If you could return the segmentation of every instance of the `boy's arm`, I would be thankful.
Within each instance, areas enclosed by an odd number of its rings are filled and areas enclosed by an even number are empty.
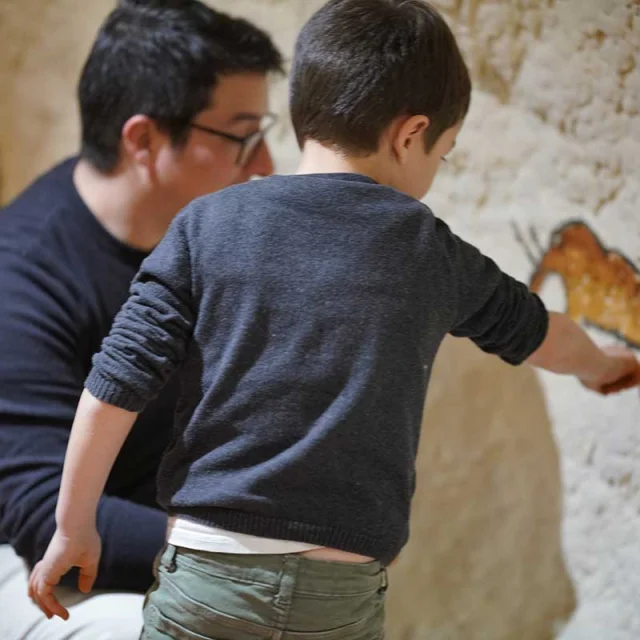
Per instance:
[[[95,582],[101,551],[101,544],[97,529],[96,517],[97,507],[111,469],[119,452],[137,417],[137,413],[129,412],[98,400],[85,390],[80,399],[67,450],[56,512],[57,529],[42,560],[34,567],[29,582],[29,594],[49,618],[55,615],[68,619],[68,611],[59,604],[53,593],[54,588],[71,568],[79,567],[78,585],[81,592],[88,593]]]
[[[484,351],[498,356],[509,364],[518,365],[525,361],[542,343],[547,333],[549,321],[548,313],[541,299],[530,291],[527,286],[501,271],[494,261],[484,255],[474,246],[457,237],[444,222],[436,219],[436,231],[442,253],[439,257],[440,279],[446,283],[446,298],[448,302],[449,322],[448,330],[453,336],[469,338]]]
[[[70,537],[89,528],[95,529],[97,506],[113,464],[138,415],[98,400],[85,390],[80,398],[67,450],[56,512],[57,528],[61,533]]]
[[[594,344],[584,330],[566,315],[548,312],[541,300],[522,283],[501,271],[494,262],[479,251],[453,234],[445,224],[438,220],[437,230],[444,252],[441,262],[447,270],[447,280],[452,283],[451,297],[452,305],[451,335],[462,337],[470,337],[482,350],[498,355],[508,363],[515,365],[525,362],[557,373],[576,375],[586,388],[606,394],[635,386],[640,382],[640,371],[636,357],[631,351],[617,347],[601,349]]]
[[[130,297],[116,317],[110,333],[93,361],[94,366],[86,381],[73,425],[65,462],[56,519],[58,527],[43,559],[33,570],[29,585],[30,595],[48,616],[58,615],[66,620],[68,613],[55,599],[53,588],[73,565],[80,567],[79,588],[86,592],[90,590],[95,580],[100,550],[100,539],[96,530],[96,508],[111,468],[139,412],[161,390],[183,359],[194,322],[189,249],[185,227],[186,215],[181,213],[171,226],[162,242],[144,262],[131,287]]]

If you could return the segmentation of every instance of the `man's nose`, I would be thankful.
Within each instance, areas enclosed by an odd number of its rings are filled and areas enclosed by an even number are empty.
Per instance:
[[[245,167],[246,177],[258,176],[265,177],[274,173],[274,163],[268,146],[266,142],[263,142],[260,146],[249,164]]]

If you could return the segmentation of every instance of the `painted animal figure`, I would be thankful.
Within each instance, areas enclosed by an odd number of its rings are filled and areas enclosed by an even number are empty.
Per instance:
[[[615,335],[631,346],[640,347],[640,271],[632,262],[616,251],[606,248],[587,224],[581,221],[570,221],[553,231],[547,249],[542,248],[533,229],[529,230],[532,243],[540,254],[537,258],[514,224],[516,238],[533,264],[535,270],[531,278],[530,289],[539,293],[545,280],[551,274],[558,274],[563,282],[567,298],[567,313],[575,320],[584,322]]]

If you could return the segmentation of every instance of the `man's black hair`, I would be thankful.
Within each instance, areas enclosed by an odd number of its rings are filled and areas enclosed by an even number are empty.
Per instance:
[[[210,105],[213,91],[220,76],[244,72],[265,73],[282,70],[282,57],[268,35],[245,20],[234,18],[210,8],[196,0],[122,0],[103,23],[82,72],[78,89],[82,128],[81,155],[103,173],[112,170],[118,162],[122,128],[128,119],[139,113],[153,118],[177,146],[185,141],[193,117]]]

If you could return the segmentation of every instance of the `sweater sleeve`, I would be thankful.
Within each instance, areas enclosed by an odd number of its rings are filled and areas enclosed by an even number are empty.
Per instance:
[[[482,254],[477,248],[461,239],[451,232],[447,225],[440,221],[438,231],[445,251],[444,262],[448,267],[453,299],[450,332],[453,336],[470,338],[483,351],[497,355],[509,364],[518,365],[525,361],[542,343],[548,330],[548,313],[540,298],[529,290],[527,286],[500,270],[493,260]]]
[[[194,323],[194,307],[191,284],[191,267],[186,227],[188,208],[177,216],[161,242],[144,262],[130,289],[130,296],[116,317],[108,337],[103,341],[101,350],[93,357],[93,367],[84,386],[98,399],[126,410],[141,412],[148,402],[155,398],[183,360]]]

